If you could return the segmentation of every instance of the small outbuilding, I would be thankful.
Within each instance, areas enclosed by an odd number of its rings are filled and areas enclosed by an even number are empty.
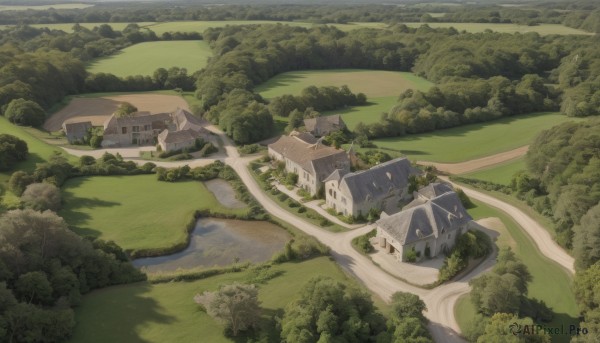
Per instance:
[[[72,144],[83,141],[87,137],[90,135],[90,130],[92,127],[91,121],[87,121],[83,122],[79,122],[63,123],[62,128],[69,143]]]

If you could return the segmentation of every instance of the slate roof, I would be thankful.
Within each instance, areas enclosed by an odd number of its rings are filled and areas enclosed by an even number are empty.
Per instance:
[[[161,113],[157,114],[143,114],[141,115],[135,114],[129,117],[117,117],[113,114],[104,124],[104,134],[120,134],[119,129],[120,127],[143,126],[148,125],[152,125],[152,129],[166,129],[166,124],[164,123],[171,120],[170,114],[166,113]]]
[[[409,176],[419,174],[418,170],[412,166],[409,160],[405,158],[399,158],[382,163],[367,170],[346,174],[339,180],[339,189],[346,194],[351,196],[354,202],[358,203],[366,201],[374,201],[386,197],[390,191],[401,189],[407,186]]]
[[[431,199],[420,205],[412,207],[377,221],[378,226],[403,245],[409,244],[432,236],[436,238],[441,234],[447,233],[455,230],[460,226],[465,224],[472,219],[462,205],[456,193],[452,191],[443,194]]]
[[[445,183],[432,183],[418,190],[418,193],[424,197],[428,199],[431,199],[448,192],[452,192],[453,188],[449,185]]]
[[[171,131],[167,129],[161,132],[158,136],[158,140],[167,143],[181,143],[186,142],[195,141],[196,139],[201,137],[201,133],[197,131],[190,129],[183,130],[179,131]]]
[[[282,136],[280,139],[268,146],[269,148],[295,163],[299,164],[303,169],[309,172],[316,177],[319,182],[328,177],[334,171],[340,168],[344,169],[349,167],[349,161],[345,151],[326,146],[320,143],[310,144],[296,137],[286,136]]]
[[[289,135],[297,138],[306,143],[310,144],[314,144],[319,140],[311,134],[307,132],[305,132],[291,131],[293,132]]]
[[[177,130],[181,130],[190,129],[197,130],[201,129],[204,125],[201,119],[195,116],[191,113],[185,110],[179,108],[174,112],[172,114],[172,119],[176,126]]]
[[[346,127],[340,115],[331,115],[327,116],[322,116],[314,118],[310,118],[304,119],[304,125],[307,131],[314,132],[318,128],[321,133],[329,132],[342,129]]]
[[[87,134],[89,129],[93,127],[91,121],[84,121],[86,122],[81,122],[63,123],[63,129],[66,135],[76,137],[83,137]]]

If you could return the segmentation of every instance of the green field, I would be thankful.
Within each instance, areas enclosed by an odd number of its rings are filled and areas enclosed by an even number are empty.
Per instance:
[[[402,153],[412,159],[417,160],[450,163],[466,161],[514,149],[531,143],[540,131],[547,129],[564,122],[582,119],[568,117],[559,113],[536,113],[503,118],[489,122],[467,125],[449,129],[435,131],[431,133],[408,135],[401,137],[378,139],[372,140],[378,147],[390,152]]]
[[[459,176],[470,178],[491,182],[504,185],[510,185],[511,181],[513,175],[519,171],[527,169],[526,168],[524,156],[504,163],[502,163],[492,167],[461,175]]]
[[[513,34],[518,32],[521,33],[536,32],[542,35],[558,34],[559,35],[595,35],[592,33],[558,24],[542,24],[535,26],[530,26],[514,24],[481,23],[426,23],[428,25],[432,28],[444,28],[453,27],[459,31],[464,30],[471,33],[483,32],[488,29],[496,32]],[[424,23],[403,23],[409,27],[417,28],[426,24]]]
[[[361,92],[367,95],[368,99],[393,96],[396,97],[409,88],[420,90],[427,90],[434,84],[411,73],[373,70],[355,69],[335,69],[333,70],[314,70],[287,72],[276,76],[256,87],[255,91],[259,93],[265,98],[271,98],[286,94],[299,95],[303,89],[309,86],[338,86],[347,85],[353,93]]]
[[[140,175],[138,176],[116,176],[82,177],[68,180],[63,187],[64,208],[59,213],[77,233],[114,241],[125,249],[166,248],[187,240],[186,226],[191,219],[195,210],[208,209],[217,212],[242,214],[246,209],[231,210],[223,207],[214,196],[202,183],[193,181],[172,183],[157,181],[156,175]]]
[[[161,68],[179,67],[186,68],[190,74],[204,67],[212,53],[207,43],[203,41],[162,41],[158,42],[146,42],[133,45],[113,55],[97,59],[91,62],[88,66],[88,71],[92,73],[98,73],[100,72],[111,73],[118,76],[143,75],[152,75],[156,69]]]
[[[67,3],[65,4],[39,5],[0,5],[0,11],[5,11],[28,10],[47,10],[52,8],[57,10],[64,9],[82,9],[95,6],[91,4],[75,3]]]
[[[532,280],[528,288],[528,297],[542,300],[555,312],[555,317],[549,326],[559,326],[563,324],[567,326],[572,323],[576,323],[579,311],[571,288],[572,278],[563,268],[543,256],[532,240],[514,220],[503,212],[479,202],[475,201],[476,207],[468,210],[474,219],[497,217],[503,222],[512,238],[516,243],[515,253],[527,266],[532,276]],[[455,309],[461,330],[464,330],[464,326],[473,315],[473,307],[461,302]]]
[[[166,284],[152,285],[145,283],[117,286],[95,291],[83,297],[82,304],[76,308],[76,318],[77,322],[71,342],[84,343],[124,342],[133,343],[194,342],[209,342],[214,343],[235,341],[222,336],[223,327],[202,311],[193,300],[195,294],[208,290],[216,290],[220,284],[229,284],[236,281],[245,282],[247,272],[221,275],[191,282],[173,282]],[[289,263],[273,266],[274,270],[283,271],[282,275],[260,286],[259,297],[263,310],[263,318],[272,317],[293,300],[306,282],[314,276],[327,276],[343,282],[354,283],[326,256],[298,263]],[[274,328],[267,326],[266,330],[271,336],[269,341],[279,341],[278,337],[274,335]],[[239,342],[247,342],[241,337]]]
[[[395,105],[398,95],[408,89],[427,90],[434,84],[411,73],[357,69],[338,69],[332,70],[295,71],[279,74],[259,86],[254,90],[267,99],[286,94],[300,95],[302,90],[309,86],[338,86],[347,85],[353,93],[363,92],[368,96],[368,104],[364,106],[357,106],[323,113],[323,115],[342,114],[347,126],[352,129],[360,122],[371,123],[379,121],[381,113],[387,112]],[[285,127],[288,118],[274,118],[283,123],[279,126]]]

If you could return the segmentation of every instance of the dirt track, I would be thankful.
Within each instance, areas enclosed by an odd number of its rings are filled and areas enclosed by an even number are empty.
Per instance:
[[[57,131],[61,129],[63,122],[67,122],[85,120],[91,121],[93,126],[102,126],[104,122],[117,108],[121,102],[128,102],[137,107],[139,111],[147,111],[151,113],[161,113],[174,111],[178,107],[189,110],[187,102],[181,97],[173,95],[155,94],[129,94],[125,95],[109,96],[98,98],[75,98],[65,107],[48,118],[44,125],[44,129],[50,131]]]
[[[488,167],[514,159],[525,155],[530,145],[527,145],[516,149],[468,161],[457,163],[440,163],[424,161],[417,161],[418,164],[435,166],[437,170],[451,174],[460,174],[467,173]]]

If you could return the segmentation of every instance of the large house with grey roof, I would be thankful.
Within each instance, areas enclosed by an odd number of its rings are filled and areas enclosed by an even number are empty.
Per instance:
[[[388,213],[395,213],[401,208],[401,204],[411,199],[411,195],[408,191],[409,181],[409,176],[419,174],[418,170],[412,166],[409,160],[405,158],[398,158],[375,166],[367,170],[350,173],[342,170],[337,170],[324,180],[326,205],[342,215],[355,217],[367,215],[371,209]]]
[[[290,173],[294,173],[298,175],[298,186],[309,192],[312,195],[316,195],[323,186],[323,181],[336,170],[340,170],[344,172],[349,172],[350,168],[350,161],[346,152],[343,150],[323,145],[320,140],[315,139],[306,134],[293,134],[289,136],[282,136],[275,142],[268,145],[268,153],[271,158],[285,163],[285,170]]]
[[[377,221],[377,237],[380,247],[385,248],[387,252],[395,255],[398,260],[405,261],[408,251],[414,251],[419,259],[426,257],[434,257],[442,253],[448,253],[455,243],[458,236],[467,230],[472,220],[457,195],[449,186],[440,184],[433,184],[419,191],[417,197],[400,212],[388,216],[383,214],[381,219]]]
[[[118,117],[113,115],[104,122],[104,135],[102,143],[102,147],[119,147],[135,145],[152,145],[158,143],[158,137],[162,132],[168,131],[163,136],[163,145],[167,146],[165,139],[170,136],[167,140],[172,142],[177,141],[177,146],[182,145],[190,146],[194,144],[196,138],[201,135],[206,136],[206,131],[203,127],[201,120],[185,110],[179,109],[171,113],[165,113],[151,114],[148,112],[137,112],[127,117]],[[193,135],[189,133],[170,135],[171,133],[190,130],[200,133]]]
[[[304,119],[304,124],[306,131],[317,137],[325,136],[331,132],[342,130],[346,129],[346,125],[342,119],[340,115],[330,115],[328,116],[322,116],[314,118],[310,118]]]

